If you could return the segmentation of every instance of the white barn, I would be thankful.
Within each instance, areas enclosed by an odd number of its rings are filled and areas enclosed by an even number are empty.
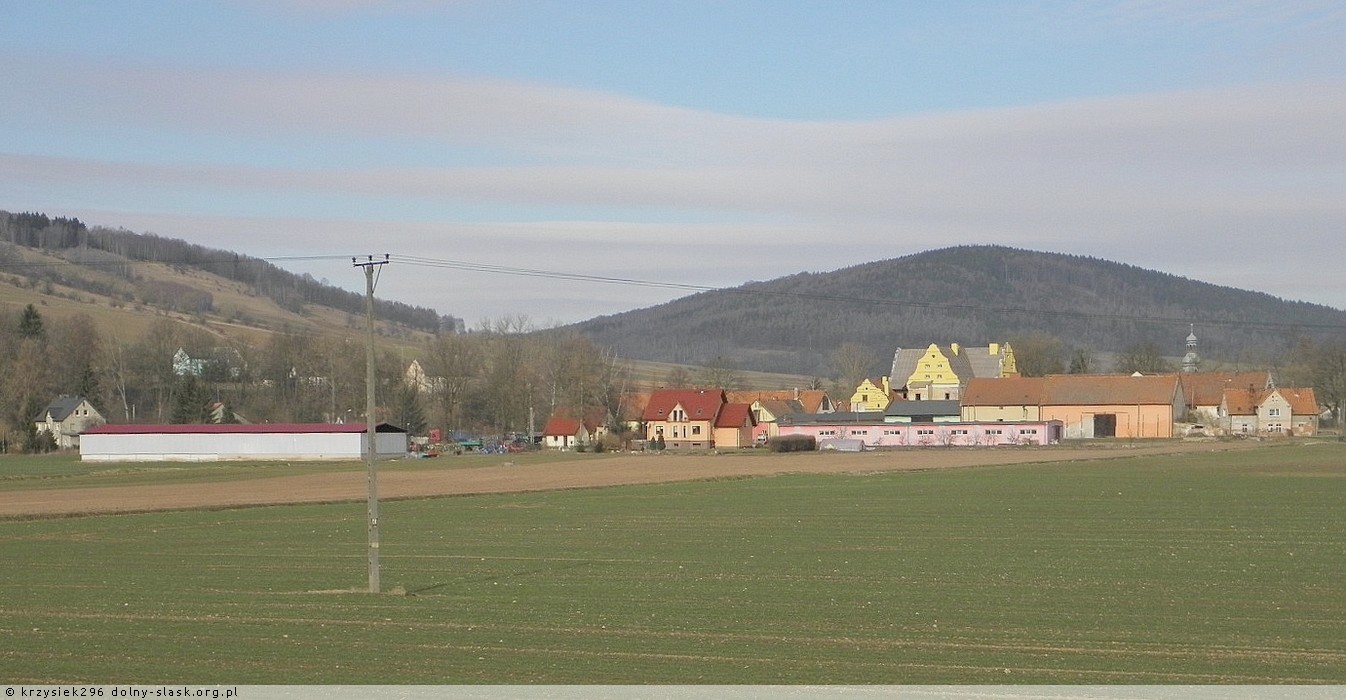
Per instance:
[[[187,424],[137,425],[105,425],[86,430],[81,437],[80,448],[81,460],[109,462],[124,461],[318,460],[360,460],[365,458],[367,427],[363,424]],[[408,449],[408,435],[404,429],[385,423],[376,426],[376,454],[379,459],[404,457]]]

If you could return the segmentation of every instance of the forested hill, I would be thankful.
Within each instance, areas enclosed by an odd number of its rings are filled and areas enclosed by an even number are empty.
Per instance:
[[[1190,323],[1195,325],[1203,358],[1233,362],[1257,362],[1282,356],[1302,337],[1346,332],[1346,312],[1329,307],[1283,300],[1266,294],[1224,287],[1105,260],[995,246],[968,246],[943,249],[821,273],[803,273],[735,288],[705,292],[649,308],[592,319],[574,327],[623,357],[698,365],[718,356],[753,369],[827,376],[833,352],[844,343],[856,343],[876,355],[875,370],[884,371],[894,348],[958,342],[970,346],[1041,333],[1059,338],[1066,348],[1106,354],[1150,342],[1168,355],[1181,356]]]
[[[319,305],[362,317],[365,312],[365,296],[325,284],[308,275],[297,275],[260,259],[153,235],[101,227],[88,227],[76,218],[52,217],[38,213],[13,213],[0,211],[0,269],[106,296],[114,296],[111,289],[97,288],[98,282],[73,272],[77,266],[93,268],[129,279],[135,278],[131,263],[156,262],[182,268],[192,268],[247,285],[258,294],[275,302],[280,308],[301,314],[305,305]],[[452,316],[441,316],[434,310],[376,298],[379,320],[429,332],[461,324]],[[167,289],[138,289],[139,296],[176,305],[173,310],[188,312],[210,312],[211,299],[196,290],[183,288]],[[37,268],[19,263],[16,255],[2,246],[6,244],[37,249],[60,256],[72,267],[50,266]]]

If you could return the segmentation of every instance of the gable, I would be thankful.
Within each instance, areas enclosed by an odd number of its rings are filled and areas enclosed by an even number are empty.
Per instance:
[[[675,409],[680,409],[685,412],[688,420],[714,421],[719,412],[721,406],[728,402],[722,389],[662,389],[653,391],[641,418],[646,421],[670,421]]]
[[[1281,388],[1274,391],[1289,409],[1292,415],[1317,415],[1320,411],[1313,388]]]
[[[563,416],[554,416],[549,418],[543,430],[543,436],[574,436],[579,433],[580,423],[579,419]]]
[[[62,422],[78,411],[87,411],[88,415],[101,418],[100,414],[81,396],[63,396],[54,400],[38,415],[33,418],[34,422],[45,422],[49,415],[53,422]]]
[[[723,405],[714,423],[716,428],[739,428],[756,424],[751,411],[751,405],[744,403],[729,403]]]

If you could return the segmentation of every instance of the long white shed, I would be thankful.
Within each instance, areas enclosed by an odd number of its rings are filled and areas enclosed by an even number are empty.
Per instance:
[[[360,460],[365,458],[367,427],[362,424],[233,424],[105,425],[87,430],[81,435],[80,452],[82,461],[211,461],[234,460]],[[376,425],[375,444],[377,458],[403,457],[408,449],[408,436],[405,430],[387,423]]]

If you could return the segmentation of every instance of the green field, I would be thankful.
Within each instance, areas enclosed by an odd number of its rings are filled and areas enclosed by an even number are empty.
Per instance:
[[[366,581],[364,503],[0,522],[0,677],[11,683],[596,683],[813,683],[844,684],[1009,683],[1346,683],[1346,444],[1298,445],[1244,451],[1061,464],[840,476],[809,475],[383,503],[383,596],[361,593]]]

